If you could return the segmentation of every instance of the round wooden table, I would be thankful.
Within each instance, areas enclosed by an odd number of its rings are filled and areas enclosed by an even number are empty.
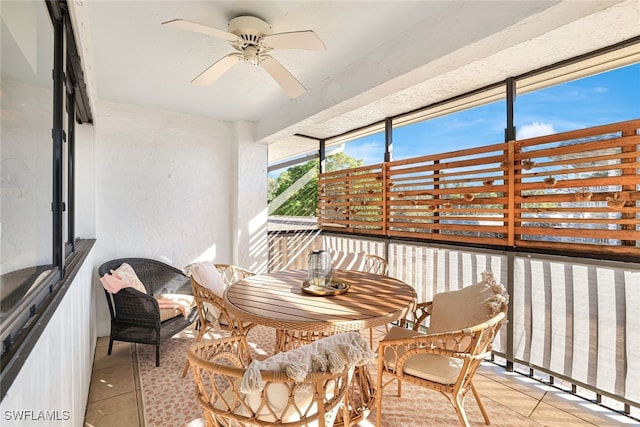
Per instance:
[[[333,280],[350,283],[350,288],[346,293],[332,296],[320,296],[310,295],[302,291],[301,285],[308,275],[305,270],[292,270],[252,276],[237,282],[225,290],[223,299],[230,313],[245,321],[273,327],[278,330],[331,333],[359,330],[380,326],[401,318],[412,308],[416,301],[416,294],[413,288],[401,281],[390,277],[355,271],[335,270],[331,273]]]
[[[276,329],[276,351],[284,351],[325,336],[341,332],[361,330],[380,326],[404,317],[412,309],[416,302],[415,290],[403,282],[393,278],[364,272],[339,270],[332,271],[332,281],[349,283],[350,287],[346,293],[332,296],[320,296],[310,295],[302,291],[301,284],[308,277],[305,270],[290,270],[252,276],[237,282],[226,289],[223,296],[225,305],[230,313],[243,321],[272,327]],[[347,424],[356,423],[369,413],[375,401],[375,388],[365,365],[356,370],[349,393],[351,418]]]

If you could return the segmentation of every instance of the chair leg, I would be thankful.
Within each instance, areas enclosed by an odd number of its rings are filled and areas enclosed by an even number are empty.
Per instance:
[[[469,427],[469,423],[466,414],[464,410],[464,395],[459,394],[453,397],[452,402],[455,409],[460,422],[464,427]]]
[[[373,349],[373,328],[371,328],[369,329],[370,341],[370,348]]]
[[[397,393],[398,397],[402,397],[402,383],[400,379],[397,379]]]
[[[347,393],[345,393],[345,394],[342,405],[342,409],[343,425],[346,426],[351,426],[350,412],[349,399],[349,391],[347,388]]]
[[[490,420],[488,415],[483,404],[482,403],[479,395],[473,383],[471,383],[471,389],[482,414],[487,425],[490,425]]]
[[[108,349],[108,353],[106,354],[111,355],[112,351],[113,342],[113,338],[110,337]]]
[[[189,369],[190,365],[189,360],[187,360],[185,367],[183,371],[182,377],[184,378],[186,375]]]
[[[159,367],[160,363],[160,352],[159,347],[161,346],[158,344],[160,343],[156,344],[156,367]]]
[[[198,334],[196,338],[196,343],[199,343],[207,331],[207,329],[204,325],[202,326],[201,326]]]
[[[383,368],[379,358],[378,364],[376,384],[376,394],[375,398],[376,414],[376,427],[381,427],[382,407],[383,383]],[[382,357],[379,353],[378,358]]]

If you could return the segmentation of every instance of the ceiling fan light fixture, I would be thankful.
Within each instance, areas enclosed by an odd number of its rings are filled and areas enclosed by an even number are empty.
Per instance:
[[[259,53],[258,49],[254,46],[247,46],[242,52],[244,61],[249,63],[253,65],[259,65]]]

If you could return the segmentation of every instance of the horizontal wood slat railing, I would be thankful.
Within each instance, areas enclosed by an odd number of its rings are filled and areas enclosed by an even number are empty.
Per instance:
[[[640,119],[539,137],[325,173],[319,176],[319,228],[331,231],[509,247],[534,248],[631,255],[639,255],[640,179],[638,175],[640,163],[639,162]]]

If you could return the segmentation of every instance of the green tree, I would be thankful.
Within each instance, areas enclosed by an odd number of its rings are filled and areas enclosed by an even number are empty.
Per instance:
[[[277,187],[278,186],[276,178],[269,176],[267,178],[267,198],[269,202],[275,198]]]
[[[319,160],[315,159],[289,168],[280,174],[275,183],[269,182],[268,202],[270,202],[283,193],[291,186],[304,176],[311,170],[315,171],[313,178],[289,198],[272,213],[275,215],[298,216],[316,216],[318,200],[318,177],[317,175]],[[327,157],[325,164],[327,172],[362,166],[363,160],[354,158],[342,153],[338,153]]]

